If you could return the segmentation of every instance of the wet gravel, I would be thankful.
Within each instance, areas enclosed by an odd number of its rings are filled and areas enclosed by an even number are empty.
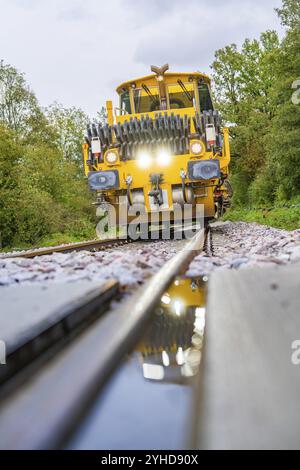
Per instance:
[[[59,253],[37,257],[32,259],[20,258],[0,259],[0,286],[6,286],[36,283],[48,284],[54,282],[73,282],[82,280],[101,281],[113,278],[119,280],[122,289],[133,289],[141,284],[163,266],[165,262],[181,250],[184,241],[157,241],[155,242],[141,242],[95,252],[83,251],[63,254]],[[188,275],[193,276],[208,275],[216,269],[243,269],[255,266],[265,267],[275,265],[284,265],[295,262],[300,262],[300,230],[289,232],[268,227],[253,223],[234,223],[228,222],[212,224],[212,253],[202,253],[193,260],[188,271]]]

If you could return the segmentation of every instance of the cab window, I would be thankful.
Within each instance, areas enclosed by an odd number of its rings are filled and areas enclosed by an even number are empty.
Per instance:
[[[144,87],[134,90],[134,104],[136,113],[144,113],[156,111],[160,109],[160,102],[158,92],[158,87],[147,87],[145,84]]]
[[[121,113],[122,115],[127,114],[131,114],[131,110],[130,99],[129,90],[126,90],[120,94],[120,105]]]
[[[213,110],[214,108],[211,97],[210,90],[208,84],[204,83],[199,83],[198,88],[199,94],[200,106],[201,112],[206,111]]]
[[[192,83],[185,83],[185,84],[181,82],[181,87],[179,84],[175,85],[171,85],[168,87],[169,97],[170,109],[176,109],[194,107],[194,91]]]

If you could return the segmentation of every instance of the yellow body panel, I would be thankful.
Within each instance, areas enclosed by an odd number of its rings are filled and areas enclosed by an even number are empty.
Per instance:
[[[166,84],[174,84],[178,78],[182,79],[184,81],[188,81],[190,77],[194,79],[202,79],[210,85],[211,81],[208,75],[201,73],[197,72],[187,73],[178,73],[168,72],[164,74],[164,79]],[[157,80],[155,75],[151,74],[146,76],[140,77],[123,83],[115,90],[119,93],[125,88],[132,86],[133,84],[137,87],[140,87],[142,83],[147,83],[148,86],[157,86]]]

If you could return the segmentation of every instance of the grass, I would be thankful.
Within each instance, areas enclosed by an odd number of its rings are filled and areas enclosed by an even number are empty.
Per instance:
[[[223,221],[229,220],[233,222],[239,221],[250,222],[256,222],[261,224],[270,226],[281,229],[290,230],[300,229],[300,206],[298,207],[277,207],[270,209],[255,209],[235,208],[229,209],[223,217]]]
[[[35,244],[18,243],[18,244],[12,247],[6,247],[0,251],[4,253],[9,252],[15,250],[23,250],[36,248],[43,247],[49,247],[54,246],[71,243],[81,242],[86,240],[90,240],[96,238],[96,232],[89,237],[84,237],[68,233],[54,233],[50,235],[46,236],[42,238]]]
[[[33,244],[17,242],[14,246],[7,247],[0,249],[0,253],[3,253],[17,250],[24,250],[37,248],[44,247],[48,247],[72,243],[81,242],[91,240],[97,238],[97,234],[94,228],[91,230],[85,231],[83,235],[66,232],[62,233],[56,233],[50,234],[44,237],[40,238],[38,242]],[[111,231],[103,233],[103,236],[100,238],[115,238],[116,236],[115,230],[111,230]]]
[[[290,230],[300,229],[300,204],[293,207],[277,207],[270,209],[250,209],[235,207],[229,209],[223,217],[222,220],[226,221],[229,220],[233,222],[241,221],[248,222],[255,222],[281,229]],[[34,245],[18,243],[12,247],[6,247],[0,251],[1,252],[8,252],[14,250],[32,249],[33,248],[54,246],[64,244],[79,242],[96,238],[96,233],[94,230],[86,231],[85,236],[77,234],[65,232],[66,233],[56,233],[43,237]],[[106,237],[113,234],[108,233],[104,233]]]

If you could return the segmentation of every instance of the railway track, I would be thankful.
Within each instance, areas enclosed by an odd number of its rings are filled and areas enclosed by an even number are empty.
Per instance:
[[[109,249],[138,241],[148,241],[143,239],[134,240],[128,236],[127,238],[109,238],[101,240],[99,239],[60,245],[49,247],[43,247],[29,250],[25,250],[6,253],[0,253],[0,259],[20,258],[33,258],[39,256],[50,255],[56,253],[67,253],[87,250],[88,251],[97,251]],[[193,225],[188,226],[183,228],[180,224],[178,227],[172,226],[170,228],[170,234],[171,236],[177,233],[181,233],[185,230],[193,229]],[[163,226],[158,228],[151,233],[156,233],[158,238],[163,234]],[[148,237],[150,241],[156,239],[154,238]]]
[[[200,229],[192,239],[186,242],[182,250],[167,262],[148,282],[126,301],[108,311],[109,301],[116,296],[117,286],[114,281],[104,286],[98,296],[90,295],[88,305],[84,302],[62,313],[55,323],[42,332],[37,333],[25,344],[21,345],[8,355],[7,364],[12,358],[11,367],[2,378],[0,416],[0,447],[4,449],[44,449],[63,448],[76,427],[80,422],[113,373],[117,369],[124,358],[140,340],[147,326],[151,322],[152,314],[166,291],[176,277],[185,272],[195,255],[204,249],[207,235],[207,229]]]
[[[130,243],[132,242],[129,238],[127,239],[116,239],[94,240],[73,243],[64,245],[60,245],[52,247],[46,248],[39,248],[30,250],[18,251],[6,254],[5,253],[1,254],[1,258],[7,259],[8,258],[15,258],[19,257],[26,258],[33,258],[37,256],[50,255],[54,253],[67,253],[77,251],[89,250],[88,251],[105,249],[123,245]]]

